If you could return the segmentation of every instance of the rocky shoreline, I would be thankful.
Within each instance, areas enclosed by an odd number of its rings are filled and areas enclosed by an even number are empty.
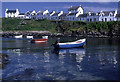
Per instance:
[[[107,34],[102,34],[95,32],[83,33],[85,32],[81,33],[63,33],[65,34],[61,33],[52,33],[48,31],[3,31],[5,32],[0,32],[0,35],[3,37],[9,37],[7,38],[12,37],[13,37],[17,35],[21,35],[26,36],[30,35],[35,37],[44,36],[42,35],[53,36],[57,37],[62,36],[69,36],[73,37],[77,36],[84,37],[92,37],[90,38],[95,37],[99,37],[97,38],[104,37],[102,38],[111,37],[120,37],[120,35],[112,34],[112,36]]]

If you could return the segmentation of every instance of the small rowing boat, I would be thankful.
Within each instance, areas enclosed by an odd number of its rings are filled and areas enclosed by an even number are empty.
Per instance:
[[[27,39],[33,39],[33,36],[26,36]]]
[[[84,47],[86,40],[87,39],[82,39],[72,42],[60,43],[54,44],[54,47],[57,49],[62,49],[75,48]]]
[[[36,43],[36,42],[39,43],[47,42],[48,38],[48,36],[43,36],[42,39],[32,39],[31,42]]]
[[[13,37],[17,38],[22,38],[23,36],[24,35],[20,35],[16,36]]]
[[[31,43],[32,42],[45,42],[49,39],[32,39]]]

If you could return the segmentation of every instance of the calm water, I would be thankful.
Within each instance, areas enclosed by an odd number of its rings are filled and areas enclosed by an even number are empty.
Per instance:
[[[111,39],[107,38],[99,38],[101,39],[95,38],[87,38],[86,47],[87,48],[81,49],[82,48],[67,49],[63,49],[57,52],[53,50],[55,49],[50,45],[55,42],[56,38],[54,37],[48,37],[50,38],[47,43],[36,44],[34,43],[30,43],[30,40],[24,39],[17,39],[3,38],[3,53],[7,54],[8,55],[9,63],[5,65],[5,67],[3,69],[2,76],[3,79],[22,80],[119,80],[120,74],[119,66],[120,64],[120,42],[119,38],[115,38]],[[78,37],[61,37],[61,40],[62,42],[67,41],[72,41],[80,38]]]

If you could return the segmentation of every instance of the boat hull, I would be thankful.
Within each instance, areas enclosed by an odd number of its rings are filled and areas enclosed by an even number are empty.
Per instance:
[[[83,47],[85,46],[85,42],[80,44],[75,44],[63,45],[59,45],[59,48],[62,49],[74,48],[78,48]]]
[[[78,40],[74,42],[61,43],[59,43],[53,47],[57,48],[55,49],[63,49],[76,48],[84,47],[85,45],[86,39],[81,39],[79,40]]]
[[[47,42],[48,39],[34,39],[30,41],[33,43],[37,43],[35,42],[40,43],[44,42],[42,43]]]

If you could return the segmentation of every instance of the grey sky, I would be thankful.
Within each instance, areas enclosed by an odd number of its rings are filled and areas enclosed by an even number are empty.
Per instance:
[[[3,3],[4,2],[116,2],[120,1],[120,0],[2,0]],[[1,0],[0,0],[0,1],[1,1]]]

